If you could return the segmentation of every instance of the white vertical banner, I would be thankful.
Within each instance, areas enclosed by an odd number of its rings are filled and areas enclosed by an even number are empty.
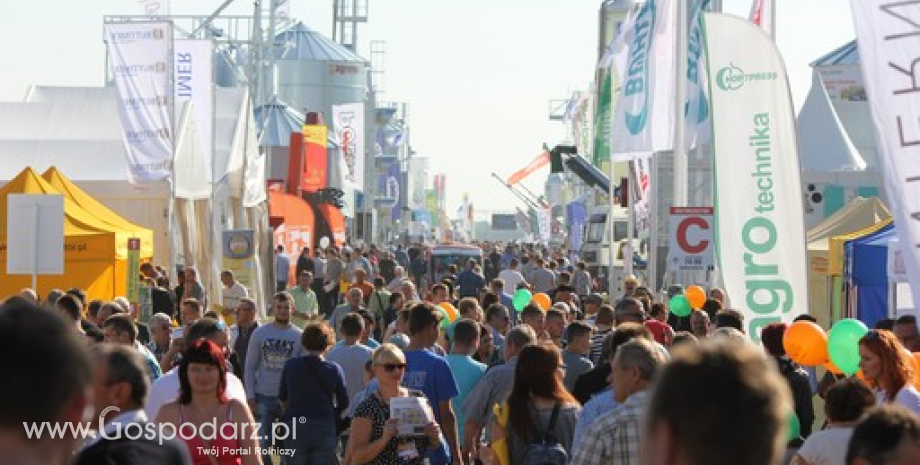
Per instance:
[[[703,55],[702,44],[702,23],[703,13],[710,10],[711,0],[696,0],[693,4],[690,14],[690,21],[687,44],[687,71],[685,83],[687,87],[685,113],[682,119],[685,126],[685,143],[687,150],[701,145],[707,145],[711,143],[711,129],[709,117],[709,101],[705,84],[707,80],[705,59]]]
[[[410,159],[408,178],[408,207],[412,210],[419,210],[427,208],[427,198],[428,162],[427,157],[415,157]]]
[[[914,296],[920,296],[920,92],[917,63],[920,58],[920,45],[917,34],[917,25],[920,20],[920,3],[876,0],[851,1],[861,65],[874,124],[880,164],[885,178],[885,184],[906,271]]]
[[[173,139],[170,109],[171,92],[169,88],[171,63],[172,24],[168,22],[122,22],[104,24],[104,39],[107,45],[110,69],[119,97],[119,110],[127,156],[127,172],[129,182],[134,183],[162,180],[170,176],[173,162]]]
[[[753,0],[751,10],[749,16],[749,20],[754,24],[762,28],[768,36],[772,39],[774,29],[773,20],[774,17],[773,12],[774,6],[773,4],[774,0]]]
[[[806,248],[803,207],[793,108],[784,64],[775,45],[760,28],[741,18],[715,13],[704,13],[704,33],[712,103],[715,200],[716,244],[717,259],[728,295],[745,317],[745,331],[752,340],[759,341],[761,327],[776,322],[792,322],[794,317],[808,312]]]
[[[184,102],[191,101],[199,145],[205,158],[205,172],[196,173],[196,178],[212,182],[214,127],[213,50],[213,42],[209,39],[175,39],[173,48],[174,94],[176,105],[180,107]]]
[[[625,59],[618,68],[620,90],[613,118],[611,160],[623,161],[631,158],[635,153],[665,151],[673,148],[674,48],[674,35],[675,31],[674,12],[670,0],[647,0],[625,24],[622,35]],[[613,58],[614,64],[619,63],[619,59]]]
[[[344,183],[359,191],[364,191],[365,159],[365,116],[363,103],[352,103],[332,106],[334,139],[340,145],[345,167],[343,178]]]
[[[630,164],[630,169],[632,170],[634,185],[629,187],[631,191],[628,195],[635,195],[633,203],[634,216],[639,237],[647,237],[650,233],[650,219],[651,209],[650,198],[652,190],[650,169],[652,153],[636,154]]]
[[[551,210],[548,208],[540,208],[536,209],[538,224],[539,241],[543,244],[549,244],[551,232]]]

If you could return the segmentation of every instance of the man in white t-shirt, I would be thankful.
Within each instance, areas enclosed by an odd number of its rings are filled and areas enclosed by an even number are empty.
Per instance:
[[[504,280],[504,292],[510,295],[514,295],[519,284],[525,281],[524,277],[518,270],[518,260],[514,257],[510,262],[508,268],[499,272],[498,278]]]
[[[221,273],[220,278],[223,285],[222,294],[222,313],[225,320],[229,325],[235,323],[235,311],[242,298],[248,297],[248,290],[236,280],[234,273],[230,270],[226,270]]]

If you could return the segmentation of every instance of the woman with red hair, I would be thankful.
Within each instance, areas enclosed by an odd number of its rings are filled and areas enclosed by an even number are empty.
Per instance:
[[[178,399],[161,407],[155,423],[173,425],[177,436],[184,441],[195,465],[236,465],[241,464],[258,465],[260,460],[256,451],[257,443],[252,437],[254,420],[249,408],[238,400],[228,399],[225,394],[226,382],[226,363],[221,349],[214,343],[203,338],[192,343],[184,352],[179,367],[180,390]],[[212,431],[212,425],[216,425],[216,431]]]
[[[859,341],[860,367],[867,382],[875,391],[876,399],[879,404],[892,403],[903,405],[915,413],[920,415],[920,393],[913,384],[915,373],[914,363],[909,352],[903,347],[892,332],[881,330],[871,330]]]

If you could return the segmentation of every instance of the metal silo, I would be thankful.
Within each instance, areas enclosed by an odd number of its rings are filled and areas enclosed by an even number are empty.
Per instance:
[[[348,49],[306,26],[302,23],[298,23],[276,35],[276,40],[278,57],[276,63],[276,91],[279,97],[298,111],[311,111],[322,112],[326,121],[331,121],[331,106],[340,104],[364,102],[367,95],[367,61]]]

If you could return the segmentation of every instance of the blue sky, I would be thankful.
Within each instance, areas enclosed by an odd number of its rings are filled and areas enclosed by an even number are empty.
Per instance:
[[[369,0],[370,22],[359,29],[359,53],[368,58],[370,40],[386,40],[385,100],[410,103],[412,143],[419,155],[430,157],[430,171],[447,173],[448,208],[455,211],[463,192],[469,192],[478,212],[509,211],[520,203],[490,175],[493,171],[504,177],[532,160],[544,142],[552,146],[563,136],[561,123],[548,121],[549,100],[566,98],[571,91],[589,85],[596,59],[598,0]],[[0,29],[0,43],[5,43],[4,71],[0,76],[0,100],[21,100],[30,84],[59,85],[102,85],[105,51],[101,40],[102,16],[140,13],[138,0],[43,0],[6,4],[4,27]],[[777,43],[785,59],[797,108],[805,98],[811,80],[809,62],[854,38],[848,0],[777,0]],[[292,0],[292,14],[319,31],[332,35],[332,0]],[[223,2],[218,0],[171,0],[174,14],[209,14]],[[723,0],[724,11],[747,16],[752,0]],[[251,9],[252,0],[239,0],[227,11],[243,15]],[[532,191],[542,191],[541,172],[526,181]]]

